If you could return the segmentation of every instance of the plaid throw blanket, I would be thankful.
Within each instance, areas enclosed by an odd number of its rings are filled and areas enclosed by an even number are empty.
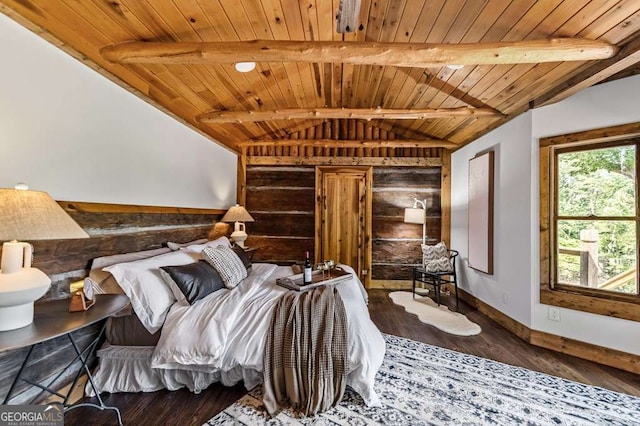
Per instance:
[[[271,326],[267,339],[264,360],[264,394],[263,401],[270,415],[275,417],[281,409],[287,403],[304,415],[312,415],[327,410],[340,402],[345,390],[348,367],[348,343],[346,310],[335,286],[323,286],[307,292],[288,291],[278,302],[271,319]]]

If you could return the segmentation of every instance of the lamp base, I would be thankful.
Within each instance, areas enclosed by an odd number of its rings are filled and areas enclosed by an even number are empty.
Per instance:
[[[28,326],[33,322],[34,312],[34,302],[29,302],[21,305],[5,307],[0,307],[0,331],[6,331],[13,330]]]
[[[239,246],[243,248],[244,248],[244,241],[247,239],[248,235],[243,231],[234,231],[231,235],[231,240]]]
[[[0,331],[4,331],[11,330],[27,326],[33,322],[34,301],[42,297],[50,287],[51,280],[41,271],[35,268],[25,268],[13,273],[4,273],[4,271],[0,271]]]

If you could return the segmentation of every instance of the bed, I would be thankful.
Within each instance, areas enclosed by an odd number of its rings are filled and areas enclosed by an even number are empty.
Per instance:
[[[278,300],[287,290],[275,284],[277,278],[292,275],[292,267],[257,263],[250,265],[247,275],[235,288],[215,291],[191,304],[184,302],[159,270],[162,266],[191,264],[199,261],[205,248],[218,245],[229,245],[225,237],[214,242],[187,244],[172,251],[152,252],[148,258],[138,253],[134,261],[125,256],[95,259],[91,276],[97,293],[124,292],[131,300],[132,310],[119,318],[110,319],[107,329],[107,340],[98,353],[99,364],[94,376],[95,385],[103,392],[148,392],[163,389],[174,390],[185,387],[196,394],[216,382],[230,386],[242,381],[248,390],[261,383],[265,345],[271,315]],[[385,346],[381,333],[370,319],[367,308],[367,293],[354,273],[353,278],[336,285],[347,314],[349,368],[346,384],[360,394],[367,405],[374,406],[381,404],[374,389],[374,378],[383,361]],[[342,265],[344,269],[353,272],[350,267]]]

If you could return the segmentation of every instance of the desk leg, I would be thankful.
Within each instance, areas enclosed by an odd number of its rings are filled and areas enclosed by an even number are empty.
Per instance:
[[[102,411],[107,410],[112,410],[116,413],[119,425],[123,426],[120,410],[116,407],[105,405],[95,384],[90,370],[87,365],[88,357],[83,354],[87,350],[80,351],[72,335],[69,332],[68,337],[78,357],[81,361],[82,365],[72,385],[65,401],[65,412],[66,412],[79,407],[93,407]],[[77,382],[80,376],[80,372],[84,369],[86,373],[91,386],[98,400],[99,404],[89,403],[81,403],[70,406],[66,406],[66,402]],[[99,334],[93,342],[88,347],[92,348],[88,352],[88,354],[93,353],[93,350],[104,333],[106,326],[106,321]]]
[[[10,399],[11,395],[12,395],[16,385],[30,357],[35,346],[36,345],[32,345],[29,349],[29,350],[14,380],[11,385],[9,390],[2,404],[6,405]]]
[[[99,393],[87,364],[89,356],[93,353],[106,328],[106,321],[98,335],[84,350],[80,351],[71,333],[66,334],[77,356],[51,381],[48,386],[44,386],[21,377],[34,349],[37,344],[31,346],[22,364],[3,401],[3,405],[6,405],[9,401],[19,380],[21,380],[43,390],[35,397],[31,403],[40,397],[44,391],[63,398],[62,404],[65,412],[78,407],[85,406],[89,406],[97,408],[101,410],[115,410],[119,425],[122,426],[122,421],[119,409],[115,407],[106,406],[102,400]],[[78,381],[83,370],[84,370],[100,404],[84,403],[68,406],[67,404],[70,396]],[[80,360],[81,366],[66,396],[60,394],[49,387],[59,379],[65,371],[74,364],[76,360]]]

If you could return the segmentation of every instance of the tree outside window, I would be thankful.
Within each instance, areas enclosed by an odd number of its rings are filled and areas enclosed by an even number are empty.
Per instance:
[[[636,267],[637,244],[636,181],[636,159],[637,151],[635,143],[616,146],[598,147],[574,147],[555,150],[555,162],[556,179],[553,222],[555,227],[555,248],[556,252],[555,283],[557,287],[570,286],[598,291],[637,295],[638,289]]]

